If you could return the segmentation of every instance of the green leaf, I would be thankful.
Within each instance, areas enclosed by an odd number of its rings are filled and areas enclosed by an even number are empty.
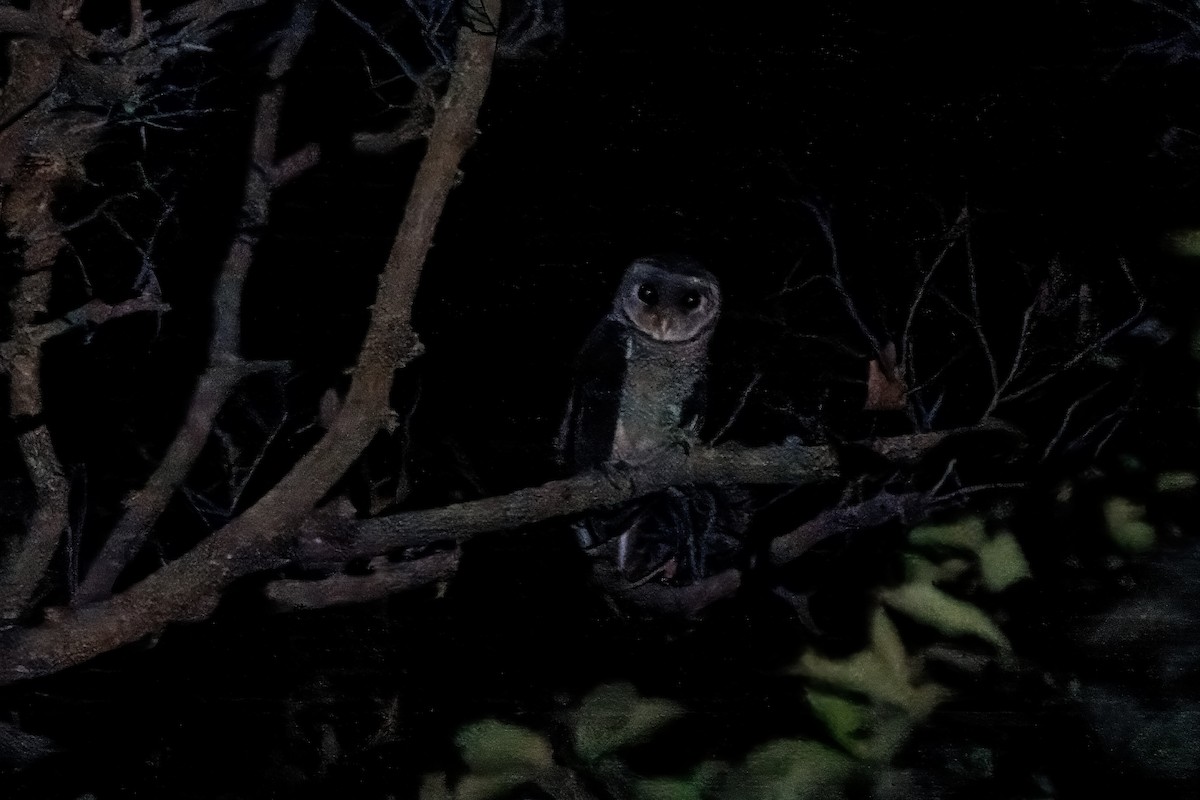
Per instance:
[[[844,659],[829,659],[812,650],[807,650],[789,672],[819,681],[835,689],[864,695],[876,701],[893,705],[903,709],[913,716],[922,717],[929,713],[944,695],[944,690],[935,684],[913,685],[914,676],[911,664],[898,633],[884,610],[878,607],[872,616],[869,647]]]
[[[524,780],[553,765],[552,749],[548,741],[541,735],[526,728],[494,720],[484,720],[466,726],[459,731],[456,742],[463,760],[472,772],[491,777],[502,775],[519,775]]]
[[[832,800],[844,796],[845,784],[860,767],[847,756],[816,742],[804,740],[776,740],[760,747],[748,754],[743,764],[730,773],[719,796],[723,800],[805,800],[818,798]]]
[[[1184,492],[1194,489],[1200,481],[1196,473],[1188,471],[1166,471],[1158,475],[1155,486],[1156,490],[1161,493]]]
[[[932,548],[975,551],[986,541],[986,531],[983,519],[977,516],[968,516],[951,523],[919,525],[909,532],[908,539],[909,543],[915,546]]]
[[[585,761],[593,761],[622,747],[647,740],[654,733],[685,714],[685,709],[675,702],[660,698],[644,698],[630,683],[615,683],[598,687],[582,701],[576,720],[575,739],[576,751]]]
[[[906,580],[912,582],[934,583],[944,581],[951,581],[965,574],[970,569],[971,563],[961,558],[950,558],[940,562],[936,562],[915,553],[903,553]]]
[[[931,584],[907,583],[894,588],[881,590],[878,595],[887,605],[919,622],[927,625],[948,636],[968,635],[977,637],[994,645],[1002,655],[1007,656],[1011,651],[1010,643],[1002,632],[982,610],[973,604],[954,597],[942,591]]]
[[[1144,520],[1145,507],[1124,497],[1117,496],[1107,499],[1104,505],[1104,515],[1110,539],[1121,549],[1131,553],[1144,553],[1153,548],[1157,540],[1157,535],[1153,525]]]
[[[1021,547],[1013,534],[1003,530],[981,547],[978,554],[982,579],[985,586],[992,592],[1000,592],[1021,580],[1030,577],[1030,569]]]
[[[867,733],[870,719],[870,710],[861,704],[841,695],[823,691],[810,687],[805,691],[808,701],[816,716],[825,726],[835,741],[853,755],[861,758],[863,750],[863,740]]]
[[[1183,228],[1169,232],[1166,237],[1168,246],[1177,256],[1200,256],[1200,230]],[[1197,336],[1194,334],[1192,352],[1196,358],[1200,359],[1200,348],[1197,344]]]
[[[531,780],[533,776],[513,773],[479,774],[469,773],[459,781],[454,796],[455,800],[489,800],[505,795],[518,786]]]
[[[639,780],[634,789],[634,794],[637,800],[701,800],[702,796],[701,790],[689,780],[673,778],[653,778]]]

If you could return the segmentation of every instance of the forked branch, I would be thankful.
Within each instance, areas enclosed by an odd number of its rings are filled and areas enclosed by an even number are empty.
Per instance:
[[[213,298],[213,330],[207,367],[197,383],[183,423],[160,462],[143,487],[127,499],[123,515],[112,530],[72,600],[76,605],[95,601],[107,596],[121,573],[145,543],[166,506],[187,477],[208,439],[217,415],[242,379],[256,371],[239,355],[243,288],[261,234],[267,224],[272,194],[277,187],[315,163],[318,152],[312,145],[281,161],[275,152],[285,88],[279,80],[289,71],[311,29],[317,2],[307,0],[299,4],[275,48],[268,71],[273,83],[258,98],[238,229],[218,275]]]
[[[298,526],[358,456],[388,416],[388,402],[393,373],[419,354],[419,346],[411,325],[412,304],[424,260],[447,197],[458,178],[459,163],[476,136],[476,121],[490,78],[496,38],[462,28],[448,90],[439,105],[426,152],[411,189],[401,224],[386,264],[346,399],[325,435],[294,468],[250,508],[180,558],[110,599],[74,609],[48,611],[44,622],[36,627],[10,630],[0,642],[0,683],[55,672],[159,631],[172,622],[201,619],[213,611],[227,585],[243,575],[284,565]],[[487,3],[488,14],[499,20],[499,2]]]

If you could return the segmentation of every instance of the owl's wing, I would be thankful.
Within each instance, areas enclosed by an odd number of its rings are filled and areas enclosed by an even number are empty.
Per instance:
[[[558,439],[559,453],[564,465],[576,472],[592,468],[610,460],[625,376],[627,333],[623,325],[614,320],[606,319],[593,328],[576,361],[574,386]]]

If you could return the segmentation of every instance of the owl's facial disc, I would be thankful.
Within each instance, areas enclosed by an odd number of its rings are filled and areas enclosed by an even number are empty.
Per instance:
[[[689,341],[711,330],[719,311],[721,297],[714,277],[704,272],[676,272],[653,263],[640,261],[634,263],[627,271],[617,298],[617,307],[636,330],[655,341],[675,343]]]

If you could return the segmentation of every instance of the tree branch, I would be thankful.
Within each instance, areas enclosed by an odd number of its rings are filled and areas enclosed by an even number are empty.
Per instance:
[[[619,506],[671,487],[695,485],[806,485],[840,478],[837,454],[832,447],[787,445],[752,448],[728,444],[721,447],[663,451],[655,460],[633,467],[609,467],[502,495],[435,508],[406,511],[362,521],[317,514],[304,522],[291,561],[305,567],[325,567],[407,548],[418,548],[450,540],[462,543],[482,534],[516,529],[541,522]],[[945,503],[927,492],[898,495],[884,493],[856,506],[831,510],[776,540],[772,548],[772,563],[781,564],[794,559],[820,540],[855,527],[871,527],[905,514],[916,516]],[[723,573],[687,587],[669,587],[656,584],[633,587],[600,569],[596,577],[612,589],[619,599],[654,612],[689,615],[736,590],[741,583],[735,572]],[[886,438],[859,445],[896,465],[913,464],[951,436],[990,431],[998,426]]]
[[[863,502],[850,506],[829,509],[802,524],[792,531],[773,540],[769,550],[771,564],[778,566],[794,561],[817,544],[835,535],[858,529],[872,528],[894,520],[907,520],[917,517],[922,509],[932,508],[934,500],[929,493],[921,492],[893,493],[884,491]]]
[[[100,300],[92,300],[52,321],[28,326],[23,335],[16,340],[0,343],[0,370],[9,371],[13,360],[18,358],[18,350],[29,344],[43,344],[53,338],[76,328],[101,325],[111,320],[147,311],[162,313],[171,310],[168,305],[148,295],[141,295],[115,304],[110,304]]]
[[[171,622],[201,619],[211,613],[226,586],[242,575],[285,565],[294,530],[365,447],[387,414],[393,372],[415,358],[420,349],[411,327],[412,303],[422,266],[445,201],[456,180],[460,161],[475,138],[477,116],[490,78],[496,38],[462,28],[449,87],[438,108],[428,147],[415,179],[397,237],[385,266],[367,332],[344,404],[325,435],[293,470],[249,509],[179,559],[105,602],[52,614],[39,627],[10,631],[0,644],[0,684],[52,673],[162,630]],[[488,0],[488,13],[499,19],[499,1]]]
[[[2,7],[0,11],[0,34],[11,34],[26,35],[43,33],[46,27],[39,18],[30,12],[11,7]]]
[[[457,569],[459,558],[458,551],[446,551],[407,561],[391,562],[384,560],[372,565],[370,572],[363,575],[337,574],[317,580],[282,579],[269,582],[264,590],[267,598],[282,611],[306,610],[379,600],[400,592],[418,588],[451,577]]]
[[[715,448],[700,448],[688,453],[670,449],[651,462],[634,467],[608,467],[506,494],[435,508],[410,511],[368,519],[334,529],[313,527],[302,537],[294,557],[298,564],[325,563],[378,555],[397,549],[424,546],[447,540],[466,541],[479,534],[518,528],[539,522],[617,506],[674,486],[729,484],[805,484],[833,479],[840,475],[834,448],[785,445],[756,448],[729,445]],[[921,453],[943,439],[941,434],[931,434],[922,442]]]
[[[240,359],[240,334],[243,288],[261,233],[268,223],[271,198],[279,176],[316,162],[314,148],[304,148],[305,158],[283,169],[276,161],[276,144],[285,88],[279,81],[290,68],[310,31],[317,4],[313,0],[298,5],[273,54],[268,72],[274,84],[260,95],[256,111],[238,231],[218,275],[213,300],[213,329],[207,368],[197,383],[184,422],[144,487],[126,500],[124,513],[108,537],[72,600],[77,604],[96,601],[108,595],[119,576],[145,543],[154,525],[202,452],[218,414],[240,381],[251,372]]]
[[[947,242],[934,260],[925,271],[909,310],[900,340],[898,371],[910,385],[916,383],[915,370],[913,363],[913,348],[911,331],[924,296],[937,271],[957,242],[963,225],[968,219],[968,209],[964,207],[948,232]]]

